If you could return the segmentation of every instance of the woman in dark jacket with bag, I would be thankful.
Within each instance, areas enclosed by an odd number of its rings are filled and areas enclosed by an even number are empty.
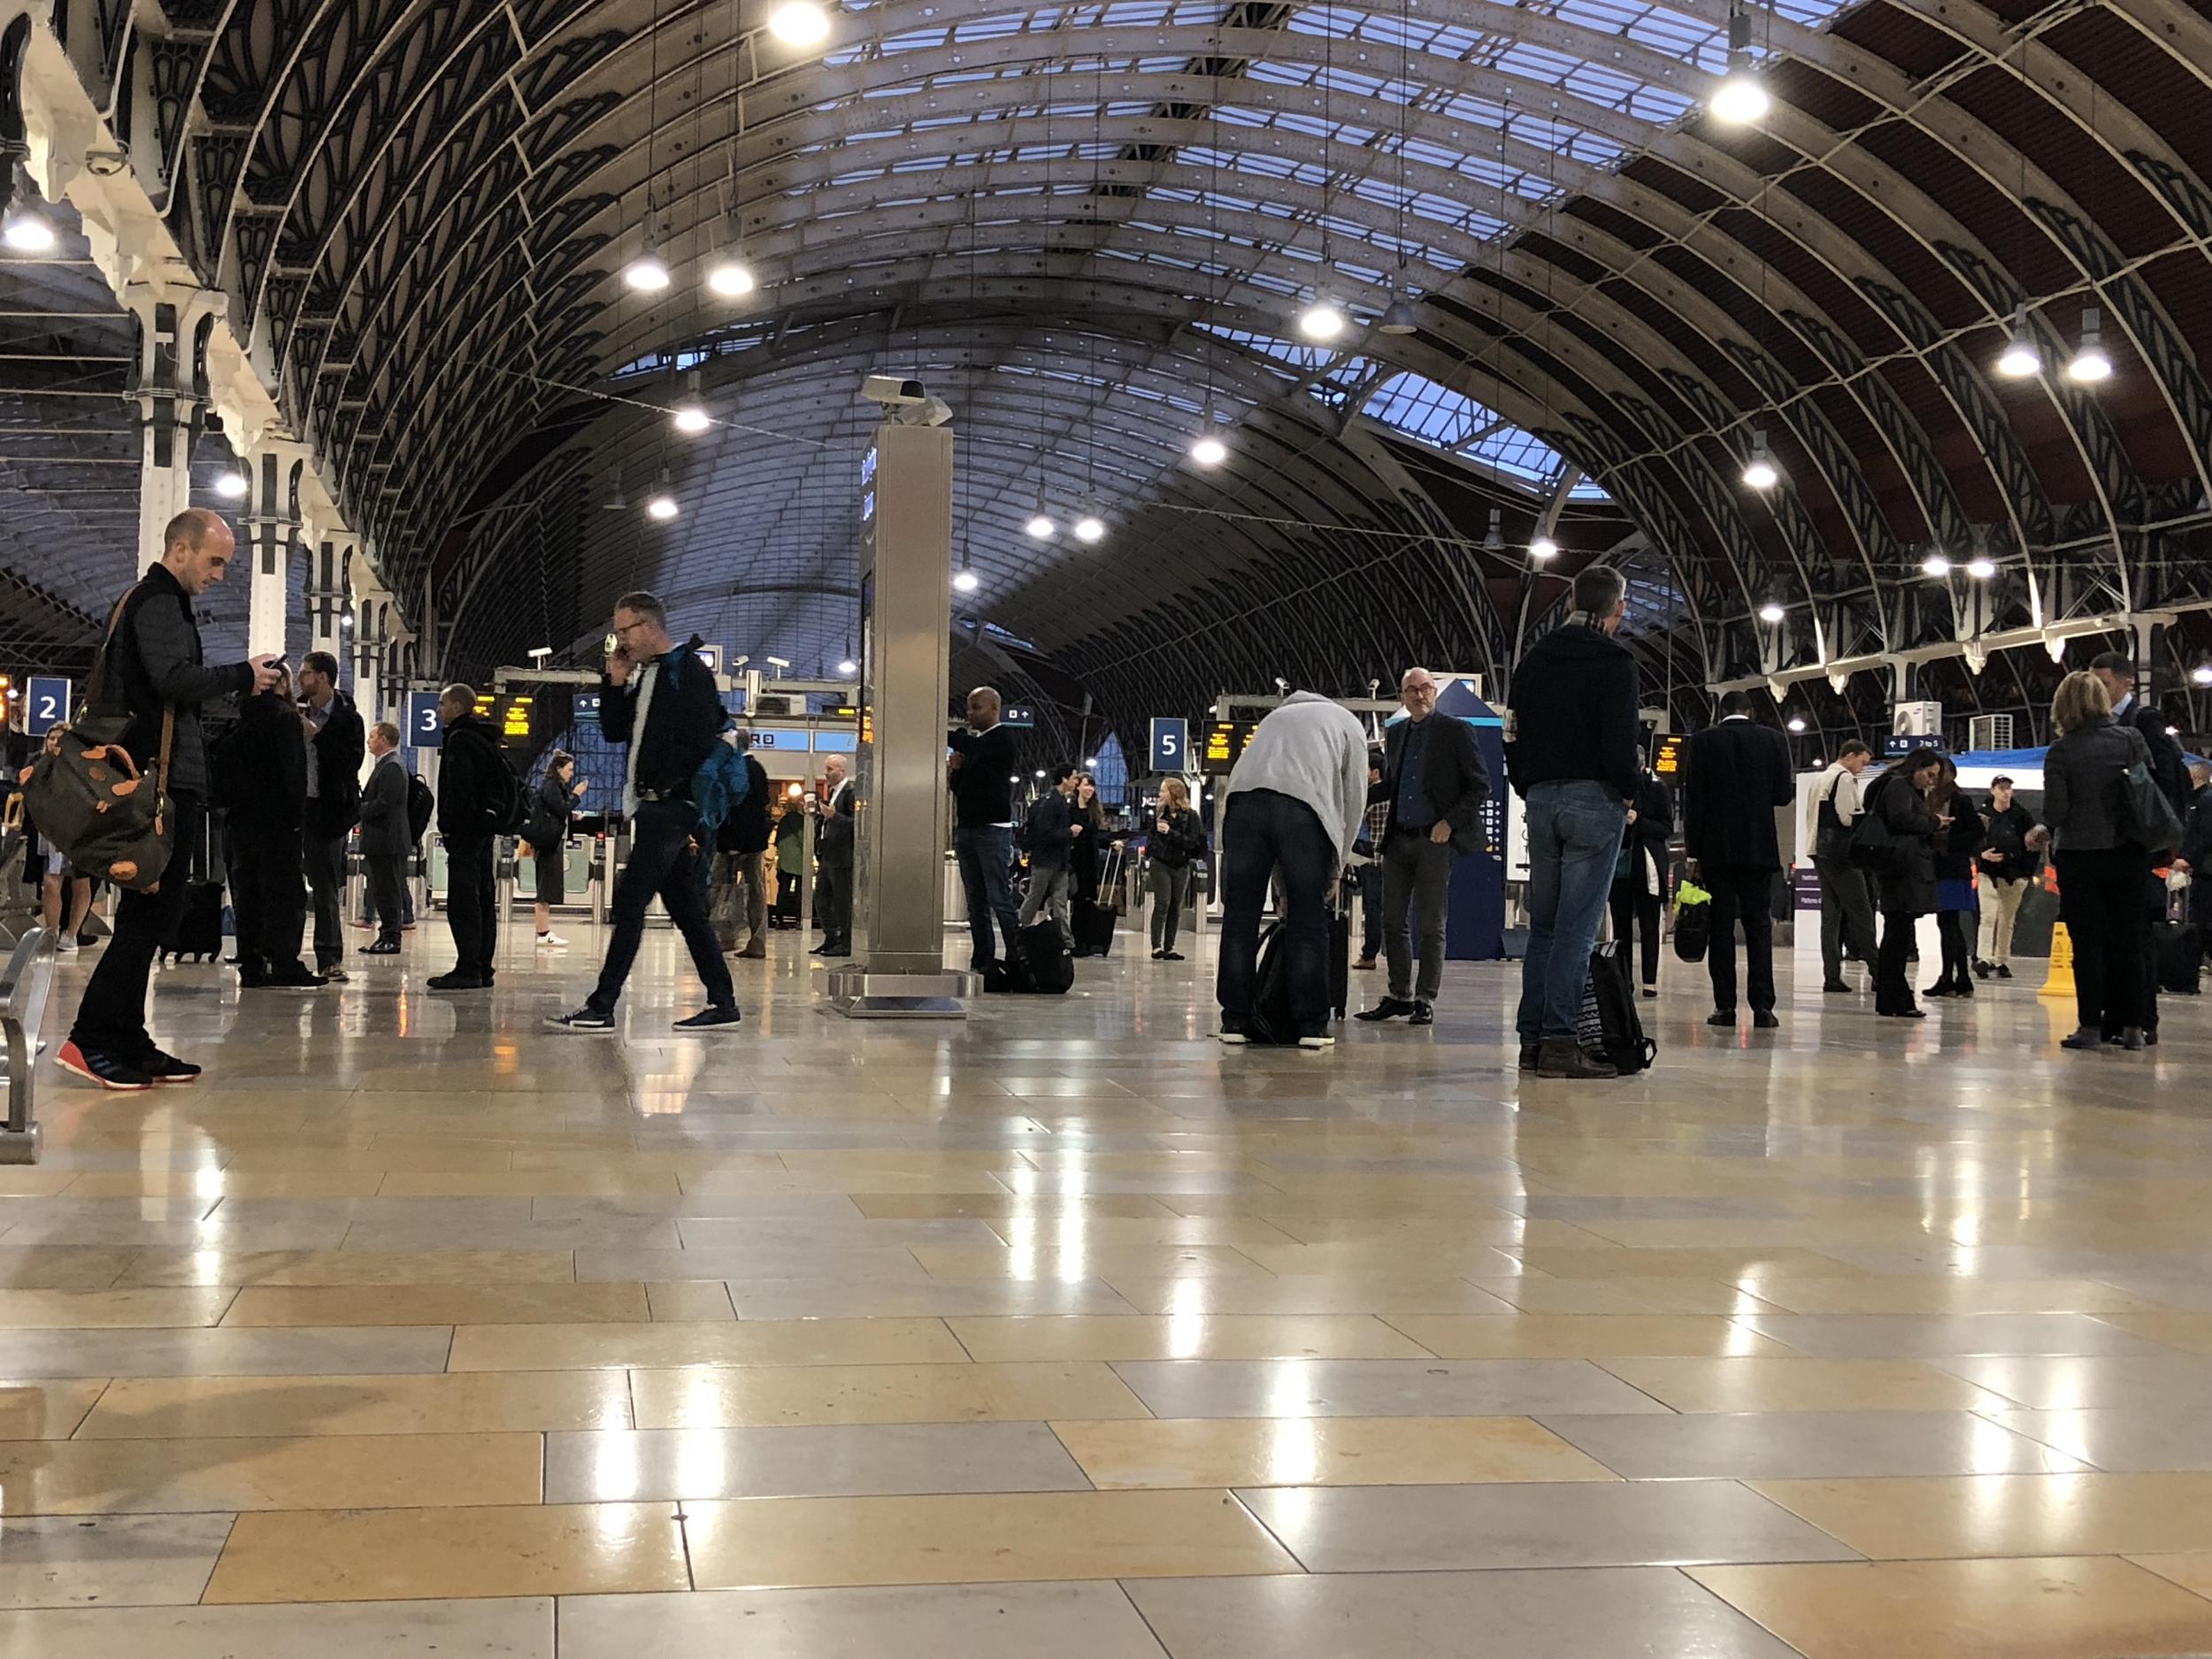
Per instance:
[[[1878,904],[1883,921],[1875,975],[1876,1014],[1885,1017],[1922,1019],[1926,1012],[1916,1005],[1907,972],[1917,917],[1935,910],[1938,899],[1933,839],[1940,825],[1924,797],[1939,778],[1941,758],[1932,749],[1917,748],[1878,779],[1864,796],[1861,813],[1877,819],[1886,856],[1876,877]],[[1863,828],[1855,833],[1863,842],[1870,841]]]
[[[533,850],[535,881],[534,918],[536,943],[541,949],[564,949],[568,942],[550,930],[552,908],[565,902],[565,885],[566,842],[572,825],[575,800],[584,794],[588,785],[574,779],[575,760],[564,751],[555,750],[532,797],[525,834]]]
[[[1190,806],[1187,789],[1180,779],[1170,777],[1163,781],[1157,807],[1146,842],[1148,880],[1152,905],[1151,932],[1152,960],[1183,960],[1174,948],[1184,905],[1187,902],[1192,861],[1206,849],[1204,826]]]
[[[1627,949],[1635,926],[1640,923],[1642,935],[1641,977],[1644,996],[1656,998],[1661,924],[1667,894],[1668,848],[1673,831],[1673,805],[1667,787],[1647,769],[1640,782],[1617,864],[1609,903],[1614,938]]]
[[[1939,825],[1932,841],[1941,960],[1939,979],[1924,992],[1925,996],[1965,999],[1976,995],[1970,970],[1979,913],[1973,876],[1975,856],[1985,843],[1985,831],[1981,816],[1958,785],[1955,764],[1946,757],[1939,761],[1938,779],[1926,799]]]
[[[2143,1028],[2145,990],[2140,979],[2148,924],[2142,896],[2147,856],[2155,850],[2130,843],[2118,811],[2123,781],[2130,767],[2152,764],[2147,743],[2139,731],[2112,720],[2108,691],[2093,674],[2077,671],[2062,681],[2053,703],[2053,724],[2062,733],[2045,757],[2044,812],[2046,826],[2059,879],[2061,916],[2071,940],[2078,1026],[2060,1046],[2075,1050],[2105,1047],[2107,1031],[2118,1033],[2115,1046],[2135,1050],[2146,1047]]]

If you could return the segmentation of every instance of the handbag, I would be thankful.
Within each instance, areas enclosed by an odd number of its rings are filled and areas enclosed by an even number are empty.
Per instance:
[[[1679,960],[1694,964],[1704,959],[1711,936],[1711,896],[1709,891],[1686,877],[1678,885],[1673,933],[1674,949]]]
[[[1858,816],[1849,828],[1846,858],[1852,866],[1875,875],[1900,873],[1905,864],[1901,841],[1876,804],[1875,795],[1883,788],[1894,786],[1892,779],[1885,776],[1869,794]]]
[[[20,774],[26,804],[41,832],[80,874],[108,879],[130,891],[153,892],[171,861],[175,816],[165,791],[173,743],[174,708],[164,706],[157,759],[151,772],[141,773],[121,741],[128,713],[98,713],[115,635],[139,584],[125,593],[115,607],[86,692],[86,714],[69,724],[50,729],[32,764]]]
[[[2122,841],[2150,853],[2162,853],[2179,846],[2183,833],[2179,817],[2151,776],[2147,765],[2139,761],[2126,767],[2116,782],[2115,821]]]

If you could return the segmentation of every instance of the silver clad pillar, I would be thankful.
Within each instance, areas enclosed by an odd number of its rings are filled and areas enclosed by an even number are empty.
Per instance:
[[[878,428],[861,475],[861,679],[852,963],[827,975],[833,1005],[850,1017],[963,1017],[967,976],[943,968],[943,866],[949,810],[945,766],[949,678],[953,435],[948,428],[885,424]]]

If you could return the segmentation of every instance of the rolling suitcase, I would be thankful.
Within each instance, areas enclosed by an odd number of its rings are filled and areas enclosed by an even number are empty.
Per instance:
[[[2163,918],[2152,922],[2153,944],[2159,991],[2165,994],[2195,995],[2200,993],[2201,939],[2199,928],[2186,921]]]
[[[1116,929],[1117,918],[1114,911],[1102,903],[1079,899],[1072,902],[1071,925],[1075,936],[1077,955],[1102,957],[1110,956]]]
[[[190,882],[174,929],[162,942],[158,953],[163,961],[216,962],[223,956],[224,889],[220,884],[209,882]]]

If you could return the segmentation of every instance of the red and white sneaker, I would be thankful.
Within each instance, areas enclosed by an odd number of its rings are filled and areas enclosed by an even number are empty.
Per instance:
[[[96,1050],[84,1051],[73,1039],[64,1043],[57,1056],[58,1066],[110,1091],[144,1091],[154,1087],[154,1079],[145,1071],[113,1055]]]

